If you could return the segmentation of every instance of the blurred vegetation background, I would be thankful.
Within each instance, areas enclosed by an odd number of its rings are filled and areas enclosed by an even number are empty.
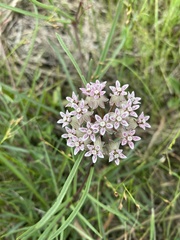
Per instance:
[[[0,143],[0,236],[4,239],[92,239],[175,240],[180,240],[180,166],[180,38],[180,0],[147,0],[143,1],[129,0],[125,1],[107,0],[96,1],[92,0],[77,1],[69,0],[44,0],[40,1],[32,0],[3,0],[0,4],[0,22],[1,26],[0,49],[1,58],[0,65]],[[136,146],[135,150],[128,152],[128,158],[122,161],[119,166],[100,161],[95,166],[88,195],[85,188],[76,199],[74,197],[86,176],[89,163],[86,158],[82,160],[76,172],[71,172],[76,161],[71,150],[61,138],[63,131],[56,123],[59,118],[59,111],[63,111],[66,104],[66,96],[71,96],[72,90],[79,94],[79,87],[83,86],[82,80],[68,55],[58,41],[56,33],[60,36],[77,63],[87,82],[99,79],[111,85],[118,79],[122,84],[130,84],[129,89],[135,91],[137,96],[142,98],[141,110],[151,116],[150,121],[152,128],[146,132],[138,131],[142,139]],[[66,197],[54,213],[51,208],[58,198],[62,190]],[[50,215],[42,225],[35,225],[44,215],[50,209]],[[74,174],[71,184],[66,190],[68,176]],[[77,208],[78,202],[82,203],[81,209]],[[74,212],[73,218],[68,217]]]

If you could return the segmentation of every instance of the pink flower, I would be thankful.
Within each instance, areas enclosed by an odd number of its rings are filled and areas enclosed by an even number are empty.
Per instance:
[[[120,88],[120,83],[117,79],[116,84],[115,88],[114,86],[109,86],[109,87],[113,93],[114,94],[110,94],[110,95],[114,95],[118,96],[123,95],[127,95],[127,92],[125,91],[128,87],[130,85],[126,84],[121,87]]]
[[[90,108],[84,103],[86,102],[82,99],[78,104],[73,104],[73,106],[72,106],[75,110],[71,112],[72,115],[77,117],[77,119],[79,119],[85,114],[88,112],[88,108]]]
[[[87,84],[86,88],[80,88],[80,89],[86,96],[90,96],[94,98],[94,99],[98,99],[103,95],[107,92],[106,91],[102,91],[105,86],[106,86],[106,82],[102,82],[102,83],[98,80],[97,79],[95,83],[93,83]]]
[[[138,116],[137,110],[140,106],[141,102],[140,103],[141,98],[135,96],[134,90],[132,93],[126,92],[128,84],[121,86],[118,80],[115,82],[115,86],[110,86],[112,93],[105,97],[105,92],[106,82],[101,82],[97,79],[95,83],[90,82],[84,88],[80,88],[81,91],[86,97],[79,100],[77,95],[73,92],[71,97],[67,97],[68,104],[65,106],[72,108],[70,113],[67,109],[66,113],[60,112],[61,118],[58,123],[62,124],[62,127],[65,127],[66,133],[62,134],[62,138],[67,139],[67,146],[74,148],[74,155],[78,154],[81,151],[85,151],[85,157],[91,156],[94,164],[97,161],[98,157],[103,159],[106,154],[109,158],[109,162],[114,161],[117,166],[122,161],[120,160],[127,157],[122,152],[123,150],[118,148],[121,146],[128,145],[132,150],[134,147],[134,142],[142,139],[138,136],[135,136],[137,126],[144,129],[152,127],[147,122],[150,116],[144,116],[143,112]]]
[[[101,150],[101,147],[98,145],[89,145],[88,143],[87,147],[89,150],[90,151],[86,152],[84,156],[87,157],[88,157],[92,155],[92,160],[94,164],[97,160],[97,157],[102,158],[104,158],[104,156]]]
[[[99,105],[101,108],[105,108],[105,107],[104,103],[108,101],[108,97],[107,99],[104,95],[106,92],[107,91],[103,91],[104,87],[106,86],[106,82],[99,83],[101,82],[98,80],[97,79],[95,83],[93,83],[87,84],[86,88],[80,88],[81,91],[87,96],[86,100],[88,104],[92,109],[96,109]]]
[[[67,127],[65,127],[65,129],[67,133],[63,134],[62,137],[63,138],[71,139],[76,136],[76,130],[75,129],[71,129]]]
[[[137,124],[140,125],[138,126],[145,130],[145,128],[151,128],[150,123],[149,125],[146,121],[151,117],[149,116],[144,116],[144,115],[143,111],[139,116],[137,120]]]
[[[111,129],[113,128],[113,124],[111,123],[109,123],[109,114],[106,114],[103,118],[103,120],[99,115],[95,115],[96,122],[93,126],[94,129],[98,129],[101,135],[104,135],[107,130],[107,129]]]
[[[67,142],[67,145],[70,147],[75,147],[74,151],[74,155],[75,155],[80,151],[84,151],[84,142],[82,138],[79,138],[75,136],[76,137],[69,138]]]
[[[123,159],[127,157],[121,152],[124,150],[118,149],[115,150],[112,150],[109,154],[109,162],[115,161],[116,165],[119,165],[120,161],[120,159]]]
[[[139,141],[141,138],[137,136],[134,136],[134,135],[136,131],[135,130],[131,130],[129,131],[124,131],[122,134],[122,140],[121,145],[123,146],[127,144],[128,144],[131,149],[134,149],[134,145],[133,141]]]
[[[140,104],[141,98],[139,97],[135,97],[135,95],[134,90],[130,95],[129,91],[127,96],[128,100],[131,100],[132,104],[136,105],[139,104]]]
[[[72,99],[71,97],[66,97],[66,98],[69,103],[65,106],[68,107],[73,107],[73,104],[78,104],[79,100],[78,101],[78,96],[76,96],[76,95],[73,91],[72,95]]]
[[[90,96],[92,89],[91,85],[92,83],[91,84],[87,83],[86,88],[80,88],[80,89],[84,95],[85,94],[86,96]]]
[[[132,101],[130,100],[128,100],[127,103],[122,106],[124,110],[125,111],[129,112],[129,115],[134,117],[138,117],[137,113],[135,111],[141,106],[137,105],[132,106]]]
[[[115,129],[118,129],[120,125],[120,124],[124,126],[128,126],[128,122],[125,120],[129,115],[129,113],[124,111],[117,108],[115,109],[115,113],[113,113],[110,117],[110,119],[113,123]]]
[[[70,114],[68,110],[66,110],[66,113],[60,112],[60,114],[62,118],[63,119],[58,120],[57,122],[58,124],[62,124],[62,127],[65,127],[66,126],[71,122],[72,112]]]
[[[82,138],[84,141],[88,139],[89,137],[94,143],[96,139],[95,135],[98,131],[98,129],[94,128],[93,127],[92,123],[88,122],[87,121],[86,127],[80,127],[79,130],[84,133],[85,133]]]

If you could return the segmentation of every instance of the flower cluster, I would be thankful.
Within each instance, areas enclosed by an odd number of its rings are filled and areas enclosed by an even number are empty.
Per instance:
[[[81,92],[86,97],[79,100],[79,96],[73,92],[71,97],[67,97],[68,104],[65,106],[71,110],[66,110],[66,113],[60,111],[61,119],[56,123],[62,124],[62,127],[65,128],[66,133],[61,136],[67,140],[67,145],[74,148],[74,155],[81,151],[85,151],[85,157],[91,157],[94,164],[98,158],[104,158],[108,156],[110,162],[114,161],[118,165],[121,159],[126,158],[126,157],[123,153],[123,146],[128,145],[132,150],[134,147],[134,142],[139,141],[141,138],[135,135],[137,126],[144,129],[152,127],[147,122],[150,116],[144,116],[143,111],[139,116],[135,110],[139,109],[141,102],[141,98],[135,96],[134,90],[132,93],[126,91],[128,84],[121,86],[119,81],[117,80],[114,86],[110,86],[109,88],[111,92],[108,97],[104,95],[107,93],[105,92],[106,82],[101,82],[97,79],[95,83],[88,83],[85,88],[80,88]]]

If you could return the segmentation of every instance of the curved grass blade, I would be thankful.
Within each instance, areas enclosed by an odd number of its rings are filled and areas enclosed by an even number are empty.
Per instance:
[[[53,240],[55,238],[59,235],[60,235],[62,231],[66,229],[71,223],[77,215],[80,209],[84,203],[87,197],[87,195],[89,191],[91,183],[94,170],[94,168],[91,168],[89,176],[87,180],[86,186],[84,191],[83,192],[81,199],[78,202],[78,203],[74,209],[74,210],[69,216],[58,230],[49,237],[49,240]]]
[[[70,20],[66,20],[52,17],[53,16],[46,16],[39,14],[31,13],[33,12],[23,10],[19,8],[10,6],[3,3],[0,3],[0,7],[16,12],[22,14],[26,16],[30,16],[31,17],[40,19],[45,20],[49,22],[53,21],[52,20],[57,22],[64,23],[68,24],[72,22]]]
[[[80,70],[79,66],[75,60],[73,56],[70,52],[66,45],[59,34],[56,33],[56,36],[60,44],[65,52],[66,53],[73,64],[81,79],[84,85],[88,84],[87,83],[87,82],[83,74],[82,73],[81,68]]]
[[[16,162],[16,160],[12,159],[13,158],[7,155],[1,154],[0,159],[1,162],[5,165],[6,165],[7,168],[19,178],[22,182],[23,183],[27,186],[28,190],[29,188],[30,190],[43,205],[47,208],[47,206],[48,206],[46,202],[42,197],[37,191],[35,187],[28,177],[28,176],[24,175],[26,174],[17,169],[17,168],[14,163],[13,165],[11,162],[11,158],[12,160],[12,161]]]
[[[123,1],[119,1],[117,7],[116,16],[115,14],[114,20],[112,24],[111,29],[107,38],[104,48],[100,57],[99,63],[95,71],[93,79],[94,78],[99,78],[99,75],[103,66],[103,64],[102,64],[105,60],[110,47],[115,30],[116,26],[117,26],[119,17],[121,12],[122,2]]]
[[[29,235],[30,237],[32,233],[38,230],[46,224],[55,213],[56,213],[60,206],[64,197],[67,192],[72,181],[77,171],[81,161],[84,153],[80,153],[78,158],[75,162],[75,163],[64,185],[55,202],[52,206],[41,219],[40,221],[31,227],[18,238],[19,239],[23,240],[24,239],[28,239]]]

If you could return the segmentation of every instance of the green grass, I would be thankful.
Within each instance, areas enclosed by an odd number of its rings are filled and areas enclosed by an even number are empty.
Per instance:
[[[180,240],[180,164],[180,74],[179,55],[180,19],[179,12],[180,4],[178,0],[152,1],[119,1],[101,0],[98,4],[93,1],[82,4],[78,11],[78,1],[74,3],[67,2],[59,4],[56,0],[48,0],[41,2],[30,0],[27,7],[21,4],[9,5],[4,0],[0,7],[3,12],[0,22],[4,28],[8,22],[15,21],[11,16],[15,16],[19,18],[28,17],[28,21],[32,21],[30,32],[20,35],[20,30],[14,37],[21,36],[18,42],[13,40],[13,46],[8,45],[11,37],[4,29],[2,33],[0,45],[2,55],[0,65],[0,208],[0,238],[9,240],[42,239],[71,239],[75,240],[84,239],[105,239]],[[145,132],[139,131],[142,139],[136,146],[134,150],[126,153],[128,158],[122,161],[118,167],[112,163],[98,161],[93,168],[90,162],[80,154],[75,157],[72,151],[61,137],[62,129],[56,123],[59,118],[59,112],[64,110],[66,103],[66,96],[70,96],[72,91],[79,93],[79,88],[91,81],[98,79],[107,81],[109,86],[118,78],[123,84],[128,83],[131,87],[142,100],[141,110],[151,116],[150,121],[152,128]],[[43,54],[47,52],[56,59],[55,65],[51,65],[52,57],[44,63]],[[41,36],[43,28],[49,31],[45,38]],[[37,44],[41,39],[44,45],[37,48]],[[23,54],[23,50],[27,45],[27,49]],[[87,25],[91,29],[86,31]],[[88,41],[93,36],[92,42]]]

